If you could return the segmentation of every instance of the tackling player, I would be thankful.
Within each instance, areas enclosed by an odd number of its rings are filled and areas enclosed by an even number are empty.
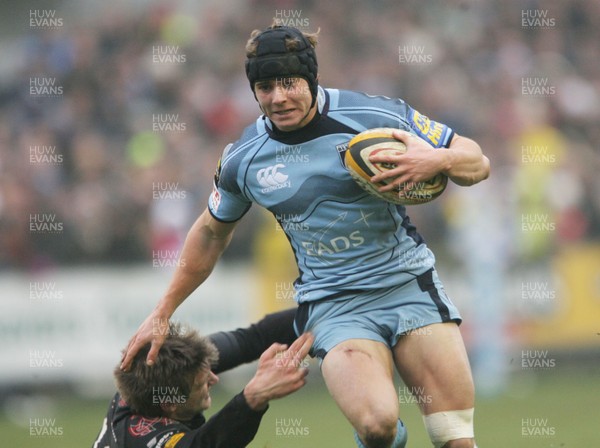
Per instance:
[[[404,447],[407,433],[398,416],[398,400],[393,381],[394,365],[410,390],[423,396],[418,401],[427,430],[435,448],[475,447],[473,426],[474,390],[467,354],[458,328],[461,315],[445,293],[436,272],[433,255],[409,219],[405,207],[384,202],[364,192],[351,178],[342,160],[350,138],[364,130],[379,127],[396,127],[395,137],[407,145],[407,153],[391,156],[372,156],[372,161],[393,163],[397,167],[372,179],[395,178],[384,190],[390,190],[403,183],[422,182],[442,172],[458,185],[468,186],[486,179],[489,173],[489,163],[477,143],[424,116],[402,100],[319,87],[315,47],[318,35],[275,25],[263,31],[255,30],[246,46],[246,74],[263,114],[245,130],[239,140],[225,149],[216,174],[209,205],[192,226],[180,255],[187,262],[176,269],[169,289],[133,337],[123,361],[124,369],[141,346],[152,340],[147,362],[152,363],[162,343],[158,327],[166,325],[173,312],[208,276],[233,235],[234,228],[254,202],[274,213],[290,241],[300,272],[295,284],[298,307],[295,325],[298,334],[310,330],[316,338],[311,352],[322,360],[321,371],[331,395],[355,429],[357,445],[371,447]],[[283,158],[292,151],[302,157]]]
[[[196,332],[171,326],[155,366],[146,365],[145,358],[150,348],[149,343],[135,356],[131,368],[126,372],[117,367],[114,372],[118,390],[111,403],[93,448],[145,448],[149,446],[156,448],[175,448],[214,447],[231,448],[244,447],[252,441],[270,401],[293,393],[304,385],[308,369],[300,367],[313,341],[312,335],[306,333],[294,341],[290,346],[274,343],[261,354],[256,374],[243,390],[221,410],[207,421],[202,414],[211,405],[210,388],[219,381],[213,369],[221,371],[247,361],[256,359],[260,354],[255,350],[274,338],[289,339],[291,324],[288,312],[268,317],[250,328],[213,335],[216,345]],[[225,355],[225,364],[217,362],[219,352]]]

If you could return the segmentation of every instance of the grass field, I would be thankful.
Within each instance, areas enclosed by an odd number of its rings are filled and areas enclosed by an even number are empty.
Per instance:
[[[476,434],[480,448],[522,447],[527,448],[557,447],[572,448],[590,448],[600,446],[598,433],[600,424],[600,378],[595,374],[572,373],[522,377],[515,380],[505,394],[496,398],[478,399],[476,414]],[[318,374],[311,374],[309,385],[300,393],[272,403],[255,440],[250,446],[256,448],[290,448],[353,447],[352,430],[328,395]],[[105,413],[108,400],[98,401],[86,401],[70,397],[57,398],[53,405],[44,409],[19,410],[20,415],[9,415],[11,404],[6,405],[0,420],[0,431],[3,447],[20,448],[52,448],[91,447]],[[409,448],[430,447],[417,407],[414,403],[405,404],[401,408],[402,417],[409,430]],[[43,418],[48,425],[54,425],[54,435],[36,436],[32,435],[30,418]],[[218,409],[230,395],[216,390],[213,394],[213,409]]]

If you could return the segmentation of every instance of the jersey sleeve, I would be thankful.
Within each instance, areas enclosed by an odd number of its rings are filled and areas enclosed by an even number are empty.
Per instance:
[[[236,160],[228,157],[229,151],[234,145],[230,143],[225,149],[221,158],[218,163],[213,180],[213,189],[208,201],[208,209],[212,216],[217,220],[223,222],[234,222],[242,218],[244,214],[248,211],[251,205],[251,201],[246,198],[238,184],[237,179],[239,164],[236,164]]]
[[[239,328],[233,331],[212,333],[209,337],[219,351],[219,358],[217,364],[212,367],[213,372],[218,373],[228,370],[245,363],[251,362],[259,358],[263,352],[275,342],[290,345],[296,338],[293,326],[296,308],[285,310],[270,314],[259,321],[246,328]]]
[[[445,124],[435,121],[420,113],[411,107],[407,105],[407,117],[411,130],[418,136],[429,143],[435,148],[449,147],[451,141],[454,135],[454,131]]]
[[[396,116],[400,123],[400,128],[417,135],[419,137],[427,142],[435,148],[449,147],[451,141],[454,135],[453,129],[443,123],[432,120],[413,108],[408,104],[399,98],[394,99],[385,97],[377,97],[374,101],[381,104],[380,107],[383,107]],[[385,126],[389,126],[394,122],[392,119],[391,123]]]
[[[239,448],[246,447],[254,438],[258,430],[262,418],[267,409],[260,411],[254,411],[248,405],[242,393],[239,393],[218,412],[199,428],[188,432],[183,435],[177,434],[170,440],[177,439],[170,445],[164,448],[203,448],[207,447],[218,448]]]
[[[430,119],[413,108],[400,98],[392,98],[381,95],[371,95],[361,92],[341,91],[336,97],[334,107],[334,114],[340,114],[347,125],[353,126],[360,131],[380,127],[387,127],[398,128],[415,134],[436,148],[448,147],[454,135],[453,129],[442,123]]]

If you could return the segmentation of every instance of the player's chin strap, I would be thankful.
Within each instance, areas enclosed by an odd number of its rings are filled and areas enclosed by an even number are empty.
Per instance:
[[[255,83],[260,80],[295,77],[303,77],[308,83],[312,98],[311,109],[317,100],[318,85],[317,81],[318,69],[316,54],[313,47],[306,37],[296,28],[284,26],[277,26],[266,30],[255,38],[257,45],[256,56],[247,59],[245,64],[246,72],[252,91],[255,92]],[[292,50],[286,46],[286,39],[296,39],[296,48]]]

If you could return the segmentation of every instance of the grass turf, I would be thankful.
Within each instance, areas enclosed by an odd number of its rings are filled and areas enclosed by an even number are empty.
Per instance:
[[[567,448],[580,448],[598,446],[598,438],[600,381],[597,375],[572,374],[546,375],[515,379],[505,393],[495,398],[478,398],[476,409],[476,433],[479,446],[483,448],[519,447],[534,448],[562,447]],[[272,402],[251,448],[291,448],[354,447],[352,430],[327,393],[319,375],[311,375],[309,385],[302,391],[285,399]],[[105,413],[109,399],[92,401],[60,396],[55,398],[53,406],[45,409],[23,408],[16,415],[14,402],[6,402],[0,420],[0,431],[4,446],[30,448],[91,447]],[[401,405],[401,415],[409,430],[409,448],[430,447],[416,404]],[[33,436],[31,419],[44,419],[52,419],[53,435]],[[226,392],[217,387],[213,395],[213,409],[217,409],[236,391]],[[8,413],[14,413],[9,419]]]

